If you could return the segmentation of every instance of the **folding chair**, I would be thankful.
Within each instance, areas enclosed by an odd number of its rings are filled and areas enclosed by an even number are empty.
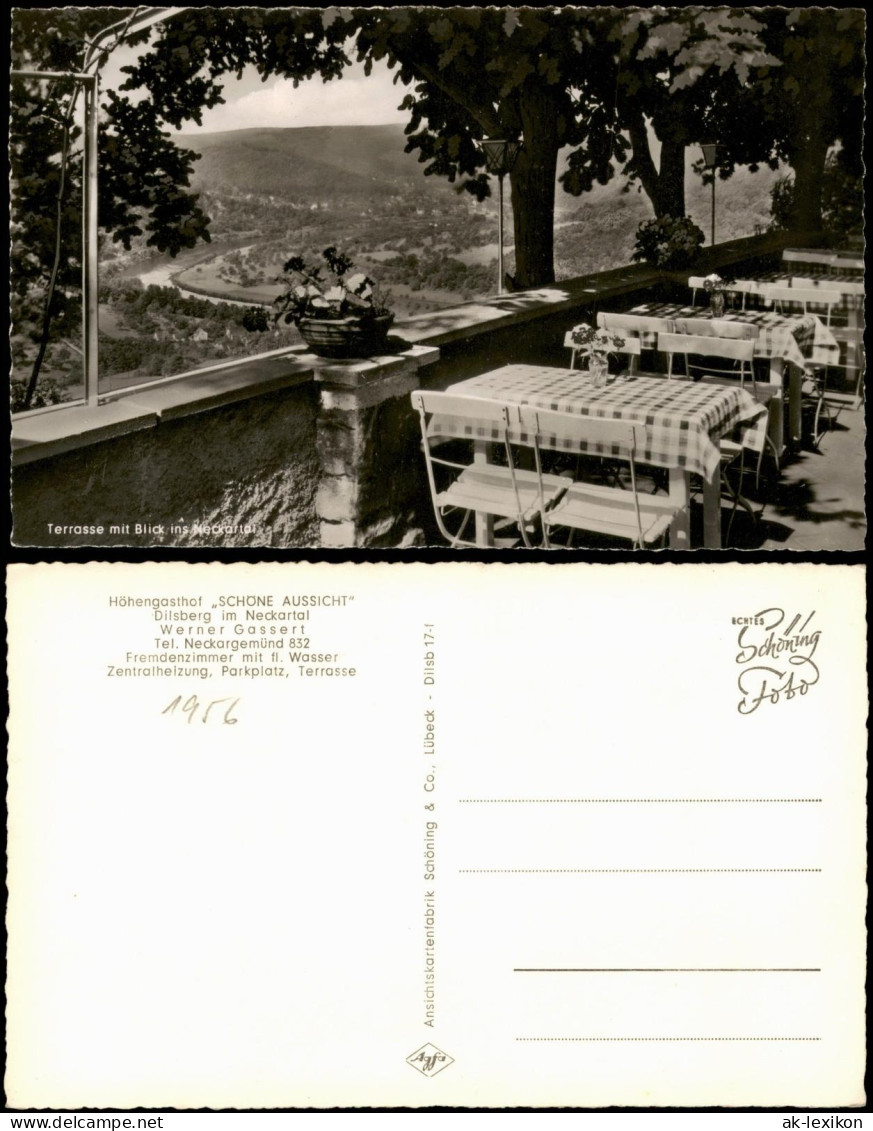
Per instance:
[[[804,398],[807,402],[811,401],[816,405],[813,426],[813,445],[818,451],[825,432],[835,424],[840,413],[844,410],[857,411],[864,402],[864,349],[863,342],[859,342],[857,378],[853,388],[849,391],[837,390],[828,387],[827,380],[828,367],[813,374],[814,391]],[[822,425],[823,417],[827,422],[827,429]]]
[[[545,548],[553,548],[549,532],[556,527],[585,531],[627,540],[640,549],[665,538],[680,508],[668,499],[640,495],[636,482],[635,465],[636,451],[645,441],[645,427],[640,425],[520,405],[519,412],[522,430],[533,442],[537,475],[540,486],[539,508],[542,515]],[[611,458],[626,461],[630,471],[630,490],[574,481],[561,498],[550,507],[548,500],[548,479],[542,472],[542,449],[577,444],[599,448]]]
[[[663,374],[637,373],[637,361],[642,355],[642,343],[640,337],[630,336],[634,332],[638,332],[637,324],[642,320],[658,327],[665,324],[672,325],[671,320],[647,319],[641,316],[601,313],[597,315],[598,328],[623,336],[624,344],[617,352],[628,357],[628,375],[651,376],[661,377]],[[621,477],[623,466],[617,461],[604,459],[601,463],[603,473],[617,488],[623,488]],[[668,486],[665,469],[661,468],[646,468],[654,483],[653,493]],[[575,368],[576,356],[577,352],[571,339],[571,331],[564,338],[564,345],[572,350],[571,359],[571,368]],[[577,474],[581,465],[581,456],[576,462]]]
[[[737,296],[741,298],[740,309],[745,310],[760,306],[765,297],[766,284],[758,280],[749,280],[739,279],[730,284],[726,293],[731,297],[734,307]]]
[[[791,313],[791,307],[798,307],[804,314],[813,313],[823,318],[827,327],[831,329],[841,346],[842,361],[808,368],[810,387],[803,393],[803,402],[814,405],[813,447],[818,450],[825,430],[822,426],[823,416],[831,426],[844,408],[858,408],[861,402],[864,370],[863,331],[859,328],[846,325],[832,325],[834,308],[842,306],[844,299],[848,302],[863,302],[863,283],[851,284],[840,284],[840,289],[828,288],[826,278],[819,281],[798,277],[791,277],[791,287],[770,287],[767,293],[781,313]],[[842,370],[849,387],[837,390],[828,387],[828,375],[831,369]]]
[[[668,355],[668,378],[674,377],[674,360],[677,355],[683,357],[685,372],[681,375],[693,380],[699,380],[706,376],[725,377],[739,380],[742,388],[749,380],[754,395],[757,394],[753,363],[754,351],[754,340],[757,336],[757,327],[749,326],[742,337],[720,337],[709,331],[691,334],[677,333],[659,335],[658,349]],[[696,358],[706,358],[706,363],[700,362]],[[717,359],[720,364],[715,364],[713,359]],[[752,335],[747,331],[756,331]]]
[[[812,434],[813,447],[818,451],[826,430],[833,426],[842,410],[857,411],[864,402],[865,354],[863,336],[863,318],[860,325],[831,326],[831,330],[840,345],[841,355],[840,361],[814,367],[808,374],[808,383],[804,385],[803,402],[814,407]],[[840,283],[840,289],[847,302],[864,303],[864,285]],[[829,384],[829,379],[835,370],[841,374],[842,387],[838,389]]]
[[[641,356],[641,344],[640,339],[626,336],[622,347],[616,350],[617,353],[626,356],[629,374],[635,374],[636,362]],[[571,357],[570,368],[576,369],[577,356],[579,347],[572,341],[572,331],[567,331],[563,345],[571,350]]]
[[[784,263],[794,263],[798,262],[826,266],[833,266],[839,258],[835,253],[827,251],[819,251],[811,249],[783,249],[782,259]]]
[[[696,377],[704,383],[731,385],[739,378],[742,387],[751,375],[751,393],[758,402],[767,405],[769,418],[766,445],[770,450],[777,474],[780,467],[779,450],[781,437],[778,433],[782,415],[774,411],[779,393],[769,382],[758,383],[754,376],[754,358],[751,364],[751,373],[747,360],[726,356],[720,347],[713,344],[708,350],[690,351],[707,358],[706,365],[695,362],[683,351],[686,364],[686,375]],[[717,339],[719,343],[726,340],[755,342],[759,335],[759,328],[753,324],[730,320],[710,319],[675,319],[675,326],[678,334]],[[728,437],[722,440],[723,454],[735,457],[739,449]],[[761,451],[756,472],[756,485],[759,480],[763,455]],[[721,367],[712,365],[713,356],[722,362]]]
[[[419,413],[427,475],[437,524],[441,534],[453,546],[477,546],[477,541],[462,537],[473,513],[513,520],[517,524],[524,546],[531,548],[529,529],[544,506],[553,502],[568,486],[568,478],[521,469],[516,464],[509,436],[510,423],[517,422],[518,408],[488,399],[417,390],[412,393],[412,403]],[[507,466],[471,462],[461,463],[434,454],[432,448],[447,441],[454,427],[441,433],[437,416],[462,422],[464,440],[493,439],[503,444]],[[449,529],[445,519],[460,512],[460,523],[455,531]],[[439,469],[448,469],[460,473],[453,476]]]
[[[596,319],[598,328],[624,337],[642,340],[643,335],[650,335],[654,339],[659,333],[672,331],[673,327],[672,319],[646,315],[639,315],[626,313],[599,312]],[[638,375],[647,376],[662,376],[662,372],[657,369],[641,370]],[[642,343],[639,362],[642,363]],[[629,372],[633,373],[637,370],[633,367]],[[653,346],[650,352],[655,352]]]
[[[696,318],[674,319],[674,329],[675,333],[748,341],[757,339],[759,335],[759,328],[753,323],[724,319]]]
[[[804,276],[790,276],[789,285],[793,288],[810,289],[820,288],[826,290],[837,290],[843,296],[849,296],[863,299],[865,292],[865,283],[860,280],[856,281],[841,279],[837,282],[825,276],[820,278]]]
[[[770,434],[771,429],[778,417],[772,410],[777,401],[777,391],[771,391],[769,385],[759,386],[754,377],[754,338],[742,339],[726,339],[712,336],[674,334],[659,336],[659,348],[668,354],[668,377],[673,378],[674,360],[678,354],[683,358],[685,372],[681,376],[690,379],[715,384],[732,384],[737,380],[744,389],[749,382],[751,393],[759,403],[768,404],[768,431],[764,447],[769,447],[778,473],[779,467],[778,448]],[[760,515],[741,493],[742,481],[745,471],[745,448],[740,440],[732,437],[722,437],[719,442],[719,449],[722,460],[722,479],[729,492],[733,504],[728,529],[729,536],[737,505],[741,505],[756,522]],[[763,447],[758,454],[755,471],[755,484],[759,483],[764,451]],[[731,481],[727,471],[735,467],[738,473],[736,487]]]
[[[779,314],[792,314],[792,308],[801,308],[803,314],[812,313],[824,318],[826,326],[830,327],[833,308],[841,305],[842,297],[839,290],[831,290],[817,287],[809,288],[775,285],[767,285],[765,289],[765,298],[772,303]],[[809,310],[812,306],[826,309]]]
[[[686,282],[692,293],[691,303],[694,307],[697,303],[697,294],[698,290],[705,290],[705,277],[690,276]]]
[[[840,296],[838,312],[832,312],[829,327],[838,338],[841,332],[850,328],[850,314],[856,310],[863,311],[866,286],[863,281],[849,281],[841,280],[837,283],[830,279],[799,276],[791,276],[788,282],[791,289],[811,291],[838,291]]]

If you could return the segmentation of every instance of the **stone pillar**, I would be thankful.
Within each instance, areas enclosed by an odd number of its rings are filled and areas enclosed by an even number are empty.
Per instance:
[[[420,383],[419,370],[439,359],[438,348],[414,345],[402,353],[365,360],[331,361],[307,356],[305,360],[312,365],[320,392],[315,438],[320,470],[315,506],[320,529],[320,544],[325,548],[386,547],[414,544],[417,535],[410,524],[420,479],[419,423],[408,396]]]

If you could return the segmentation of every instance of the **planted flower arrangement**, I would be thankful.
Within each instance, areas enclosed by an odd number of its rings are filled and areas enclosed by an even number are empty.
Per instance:
[[[362,272],[352,273],[353,261],[332,246],[322,251],[324,265],[307,263],[302,256],[293,256],[284,265],[286,289],[274,302],[274,321],[296,324],[307,346],[321,356],[335,358],[353,358],[368,357],[384,351],[389,330],[395,316],[386,306],[373,279]]]
[[[634,261],[645,261],[655,266],[666,268],[682,267],[692,262],[705,239],[703,231],[687,216],[681,217],[664,216],[643,223],[637,228],[635,250],[632,257]]]

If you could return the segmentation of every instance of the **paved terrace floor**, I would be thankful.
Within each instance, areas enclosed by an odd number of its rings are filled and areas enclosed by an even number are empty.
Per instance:
[[[754,489],[753,476],[746,476],[744,495],[764,510],[756,523],[742,508],[737,510],[728,545],[735,549],[758,550],[793,550],[804,552],[818,550],[857,551],[865,549],[866,526],[864,490],[865,480],[865,413],[863,406],[857,411],[844,410],[823,438],[818,452],[806,445],[794,454],[786,453],[778,480],[763,478],[758,489]],[[692,530],[693,544],[700,545],[700,507],[696,505],[693,520],[697,530]],[[729,516],[729,509],[726,503],[723,509],[724,528]]]

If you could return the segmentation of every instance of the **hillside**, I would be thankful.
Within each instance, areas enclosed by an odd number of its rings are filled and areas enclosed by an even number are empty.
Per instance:
[[[202,190],[270,195],[298,203],[342,201],[371,202],[385,196],[399,195],[445,206],[457,198],[446,178],[424,176],[416,154],[404,152],[405,136],[400,125],[293,128],[259,128],[208,134],[183,134],[179,141],[202,155],[195,166],[193,184]],[[753,233],[755,224],[766,224],[769,217],[769,193],[777,174],[763,167],[755,173],[740,167],[729,180],[716,183],[718,240]],[[636,192],[622,193],[624,179],[618,174],[606,185],[597,185],[582,197],[571,197],[559,187],[556,196],[556,221],[590,220],[594,208],[607,214],[634,226],[652,214],[646,197]],[[694,146],[687,152],[687,203],[689,212],[705,231],[709,231],[710,191],[690,169],[700,154]],[[569,150],[564,150],[559,157],[559,176],[565,167]]]
[[[364,198],[400,190],[430,193],[448,187],[448,182],[424,177],[416,155],[405,153],[403,127],[394,125],[250,129],[198,135],[183,134],[179,141],[202,155],[195,166],[194,187],[214,189],[221,186],[239,191],[274,195],[290,199]]]
[[[174,266],[175,282],[200,294],[265,303],[275,295],[282,265],[291,252],[315,258],[328,243],[342,248],[392,292],[399,314],[408,314],[489,294],[496,285],[495,196],[478,205],[468,193],[457,194],[445,178],[425,176],[415,153],[405,153],[403,126],[395,125],[252,129],[181,136],[182,143],[200,154],[193,180],[212,219],[213,249],[181,256]],[[576,198],[557,186],[555,206],[555,269],[558,280],[631,262],[636,228],[653,214],[647,197],[619,176]],[[769,193],[777,173],[738,169],[731,179],[717,182],[717,241],[753,234],[769,222]],[[687,210],[709,239],[711,194],[690,168],[700,155],[696,147],[687,151]],[[506,267],[514,270],[510,204],[506,200]],[[569,149],[560,154],[558,176],[566,166]]]

